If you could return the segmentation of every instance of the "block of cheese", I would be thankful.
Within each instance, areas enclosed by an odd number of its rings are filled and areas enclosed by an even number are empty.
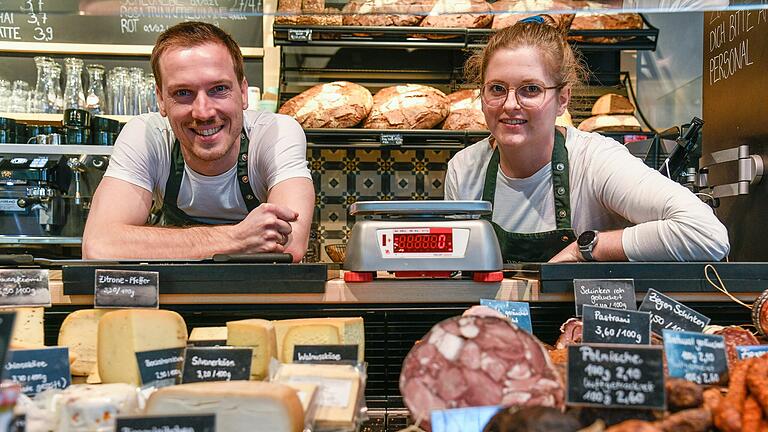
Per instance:
[[[262,380],[267,376],[269,363],[272,357],[276,357],[276,341],[274,325],[271,321],[260,319],[247,319],[227,322],[227,345],[252,348],[251,379],[256,380]]]
[[[301,403],[305,415],[307,414],[309,409],[310,409],[310,405],[315,397],[318,390],[318,386],[310,383],[292,382],[287,383],[287,385],[292,388],[296,391]]]
[[[198,327],[192,329],[188,340],[189,342],[200,341],[223,340],[227,340],[227,327],[223,326],[221,327]]]
[[[282,384],[254,381],[232,381],[228,382],[205,382],[185,384],[162,388],[152,394],[147,402],[146,415],[175,415],[216,413],[216,432],[264,431],[277,432],[298,432],[303,429],[304,415],[301,403],[294,389]]]
[[[187,340],[187,330],[183,318],[175,312],[165,310],[129,309],[113,311],[103,316],[98,325],[97,359],[99,375],[103,383],[127,383],[139,386],[141,382],[135,352],[185,347]]]
[[[0,309],[0,312],[10,312],[15,311],[16,313],[13,330],[10,343],[11,348],[26,349],[38,348],[44,346],[44,307],[27,307],[25,308],[6,308]]]
[[[297,383],[308,383],[318,385],[318,391],[315,398],[316,407],[315,418],[317,428],[350,428],[354,426],[358,410],[358,401],[361,390],[361,375],[358,369],[350,365],[310,364],[293,363],[281,365],[274,377],[274,382],[283,383],[291,385]]]
[[[337,344],[358,345],[358,361],[362,362],[364,358],[365,343],[363,318],[359,317],[352,318],[317,318],[282,320],[274,322],[277,341],[277,347],[278,359],[285,364],[293,361],[294,349],[295,345],[332,345]]]
[[[102,316],[110,311],[106,309],[83,309],[70,313],[64,320],[59,331],[58,341],[58,345],[68,347],[70,352],[76,356],[76,359],[71,366],[71,374],[77,376],[88,376],[94,373],[97,367],[97,345],[98,323]]]

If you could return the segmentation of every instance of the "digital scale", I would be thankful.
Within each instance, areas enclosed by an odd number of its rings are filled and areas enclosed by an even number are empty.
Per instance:
[[[480,282],[497,282],[503,279],[503,262],[496,235],[490,222],[479,216],[492,213],[492,203],[485,201],[444,201],[421,200],[417,201],[363,201],[352,204],[349,210],[350,215],[364,217],[354,223],[350,236],[343,265],[345,282],[371,282],[378,271],[392,272],[397,277],[428,278],[449,278],[458,271],[473,272],[473,280]]]

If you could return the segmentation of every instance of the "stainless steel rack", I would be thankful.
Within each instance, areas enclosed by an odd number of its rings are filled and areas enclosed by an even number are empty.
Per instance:
[[[304,129],[309,147],[324,148],[338,148],[342,147],[359,148],[388,148],[403,149],[416,148],[421,149],[425,148],[442,149],[460,149],[472,144],[488,136],[490,132],[481,130],[473,131],[464,130],[460,131],[425,129],[421,130],[372,129],[347,128],[349,129]]]

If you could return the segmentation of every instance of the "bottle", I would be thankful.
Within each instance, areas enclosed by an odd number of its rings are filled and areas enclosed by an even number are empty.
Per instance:
[[[37,78],[33,101],[32,112],[43,113],[53,113],[53,104],[49,100],[48,96],[50,89],[53,85],[51,72],[52,68],[53,60],[47,57],[38,56],[33,58],[37,69]]]
[[[53,62],[51,66],[51,76],[52,88],[49,89],[48,102],[52,107],[54,113],[59,113],[63,112],[63,96],[61,86],[61,66],[57,63]]]
[[[65,58],[66,82],[64,93],[64,109],[85,109],[85,98],[83,88],[82,76],[83,68],[83,60],[76,58]]]
[[[85,67],[88,75],[88,89],[86,99],[86,104],[85,109],[87,110],[93,115],[103,114],[105,111],[105,94],[103,81],[104,79],[105,70],[104,66],[97,64],[90,64]]]

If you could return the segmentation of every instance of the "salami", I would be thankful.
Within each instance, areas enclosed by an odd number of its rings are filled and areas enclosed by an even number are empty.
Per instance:
[[[507,320],[489,316],[465,316],[450,318],[437,324],[411,350],[405,359],[400,377],[400,390],[406,404],[415,420],[421,420],[419,426],[428,430],[431,410],[492,405],[513,406],[536,406],[563,407],[565,388],[546,351],[539,340]]]
[[[738,360],[737,346],[748,345],[758,345],[759,342],[755,336],[749,331],[739,326],[729,326],[725,327],[719,326],[708,326],[702,331],[705,333],[719,335],[724,337],[729,365]]]

